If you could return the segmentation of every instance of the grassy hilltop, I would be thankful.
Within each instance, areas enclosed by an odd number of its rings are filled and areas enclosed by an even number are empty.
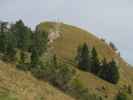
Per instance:
[[[59,58],[67,63],[71,64],[76,68],[75,64],[74,66],[74,61],[73,61],[76,54],[76,50],[79,45],[84,43],[85,42],[91,47],[93,47],[94,46],[98,52],[99,59],[101,59],[105,58],[109,61],[113,59],[115,59],[119,65],[120,76],[120,80],[118,84],[117,85],[113,85],[109,83],[98,78],[90,73],[84,72],[80,70],[77,69],[78,76],[81,81],[82,81],[84,85],[93,91],[100,94],[109,96],[109,98],[115,95],[118,91],[123,85],[132,85],[133,83],[133,69],[130,67],[128,65],[110,46],[104,41],[95,36],[91,33],[76,27],[69,25],[68,25],[61,23],[59,29],[61,36],[52,43],[50,45],[53,49],[53,51]],[[44,22],[39,25],[39,29],[45,31],[49,32],[51,30],[56,30],[56,27],[58,23],[52,22]],[[104,90],[100,89],[104,86],[106,87],[106,90]]]
[[[25,25],[22,20],[20,20],[13,24],[8,27],[9,24],[6,22],[1,22],[0,25],[0,100],[132,100],[133,96],[133,69],[120,55],[113,47],[104,40],[97,37],[91,33],[77,27],[69,25],[63,23],[49,22],[43,22],[38,25],[34,31]],[[78,56],[78,60],[74,59]],[[84,67],[86,70],[81,69]],[[82,63],[79,64],[80,60]],[[97,70],[97,72],[94,71]]]

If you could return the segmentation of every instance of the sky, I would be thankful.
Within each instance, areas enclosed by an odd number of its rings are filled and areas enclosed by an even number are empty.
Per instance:
[[[133,47],[132,43],[133,41],[133,0],[0,0],[0,20],[8,21],[10,22],[14,22],[19,19],[22,19],[26,24],[27,25],[33,28],[38,24],[43,21],[56,21],[57,19],[62,22],[73,25],[78,26],[91,32],[100,37],[104,37],[107,41],[111,41],[114,43],[121,53],[121,55],[129,64],[133,64],[133,53],[132,55]]]

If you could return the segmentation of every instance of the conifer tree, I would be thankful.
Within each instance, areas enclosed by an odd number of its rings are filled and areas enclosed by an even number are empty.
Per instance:
[[[4,39],[3,37],[4,43],[4,48],[3,48],[4,50],[3,54],[9,58],[7,59],[14,60],[15,60],[16,50],[15,49],[16,45],[13,33],[9,32],[6,32],[4,35]]]
[[[110,42],[109,44],[112,49],[116,51],[117,51],[117,49],[114,43]]]
[[[31,63],[32,67],[38,66],[37,65],[39,62],[39,55],[36,47],[32,47],[31,54]]]
[[[118,66],[117,66],[115,61],[113,59],[109,64],[109,74],[108,72],[107,78],[110,82],[116,84],[118,81],[120,76],[119,75]]]
[[[0,25],[0,52],[3,53],[3,60],[14,60],[15,58],[16,51],[15,50],[16,43],[13,41],[15,41],[14,36],[15,38],[14,34],[10,31],[10,28],[8,28],[8,23],[6,22],[1,22]]]
[[[4,50],[5,46],[5,35],[7,28],[7,22],[5,22],[1,21],[0,24],[0,52],[3,53],[4,53],[5,49]]]
[[[45,32],[41,32],[43,31],[36,30],[33,36],[33,45],[38,49],[36,49],[39,55],[40,55],[46,51],[48,40],[48,34]]]
[[[91,51],[91,72],[95,74],[97,74],[99,72],[100,68],[100,62],[99,61],[97,52],[95,48],[93,46],[93,49]]]
[[[100,77],[105,80],[114,84],[117,84],[119,80],[120,77],[119,74],[118,68],[115,61],[113,59],[110,63],[106,63],[108,62],[104,59],[100,70],[98,74],[99,76]]]
[[[108,64],[105,58],[102,60],[102,64],[100,69],[98,73],[98,76],[103,79],[106,80],[107,80],[106,77],[106,76],[108,73]]]
[[[17,44],[17,48],[18,48],[24,51],[28,51],[29,48],[31,43],[31,37],[32,33],[30,29],[26,26],[24,24],[22,20],[17,21],[14,25],[13,23],[11,26],[11,33],[12,31],[15,35],[16,42]]]
[[[91,70],[90,66],[91,68],[90,60],[89,49],[86,43],[85,43],[80,47],[78,48],[77,53],[76,59],[78,64],[79,68],[83,70],[90,71]]]
[[[7,28],[8,22],[0,21],[0,33],[8,32],[7,31],[8,29]]]

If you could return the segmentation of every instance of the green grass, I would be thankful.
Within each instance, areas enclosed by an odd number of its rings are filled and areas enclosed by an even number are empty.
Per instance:
[[[0,100],[18,100],[15,93],[12,92],[7,89],[3,88],[0,88]]]
[[[19,100],[17,98],[11,95],[0,95],[0,100]]]
[[[61,100],[73,100],[73,98],[65,94],[61,91],[60,91],[56,88],[49,84],[48,82],[39,80],[37,79],[28,72],[21,71],[17,69],[16,68],[15,64],[3,63],[5,62],[0,61],[0,100],[32,100],[41,100],[43,97],[43,100],[60,100],[61,97]]]

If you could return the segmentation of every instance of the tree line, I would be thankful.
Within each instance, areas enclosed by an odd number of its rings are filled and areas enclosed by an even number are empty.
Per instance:
[[[43,32],[38,29],[38,27],[37,26],[35,31],[33,31],[28,27],[24,24],[22,20],[18,20],[16,23],[12,24],[9,25],[7,22],[0,22],[0,56],[3,60],[8,61],[16,61],[20,66],[26,63],[27,58],[30,59],[30,67],[33,67],[37,66],[40,62],[39,57],[46,51],[48,42],[48,35],[47,33],[43,31]],[[119,75],[118,66],[113,58],[111,62],[107,62],[105,58],[101,61],[99,61],[98,54],[95,48],[89,48],[89,47],[85,42],[84,44],[78,47],[77,52],[76,60],[78,65],[79,65],[79,68],[83,70],[88,71],[98,76],[103,79],[115,84],[117,83],[119,79]],[[19,50],[19,57],[17,54]],[[29,67],[26,67],[26,69],[29,68]]]
[[[24,63],[28,55],[27,55],[28,53],[31,54],[31,59],[32,63],[36,63],[34,62],[38,60],[36,58],[40,55],[46,50],[48,38],[47,39],[48,35],[46,32],[42,32],[37,29],[37,27],[35,31],[33,31],[28,27],[26,26],[22,20],[19,20],[15,22],[17,23],[11,24],[10,24],[7,22],[0,22],[0,50],[1,58],[6,61],[14,61],[18,60],[18,55],[16,58],[16,54],[17,54],[19,50],[19,63]]]
[[[102,100],[100,99],[95,99],[98,97],[92,96],[88,93],[88,88],[87,90],[77,78],[73,79],[75,72],[74,68],[70,65],[59,62],[57,56],[56,58],[56,54],[51,56],[48,54],[45,59],[42,60],[40,57],[45,53],[49,53],[47,52],[48,44],[48,33],[44,31],[40,31],[37,26],[33,32],[29,27],[26,26],[22,20],[19,20],[12,24],[7,23],[9,22],[0,22],[0,57],[3,61],[14,62],[16,63],[16,67],[22,70],[26,71],[30,71],[36,78],[41,79],[45,79],[49,81],[52,84],[60,89],[73,96],[78,100],[88,100],[89,97],[94,98],[91,100]],[[119,81],[119,77],[118,67],[115,61],[113,59],[111,62],[107,62],[105,58],[101,63],[98,58],[98,54],[95,48],[89,48],[89,47],[85,42],[84,44],[78,47],[77,52],[76,60],[78,65],[80,69],[90,72],[102,78],[103,79],[115,84]]]
[[[32,75],[38,79],[45,80],[46,80],[51,84],[55,86],[66,93],[72,96],[78,100],[89,100],[87,99],[91,98],[91,100],[101,100],[96,98],[98,97],[90,94],[87,88],[83,87],[82,83],[76,78],[74,78],[75,74],[75,70],[74,69],[71,65],[63,63],[64,62],[59,62],[57,57],[56,54],[52,54],[52,55],[47,52],[48,44],[48,33],[44,31],[40,31],[37,26],[33,32],[29,27],[26,26],[22,20],[19,20],[12,24],[11,24],[7,22],[0,22],[0,59],[6,62],[11,62],[16,64],[16,68],[17,68],[20,70],[27,71],[31,72]],[[41,57],[43,56],[44,58],[42,59]]]
[[[107,61],[105,58],[101,61],[99,60],[97,51],[96,51],[95,47],[91,48],[89,48],[89,47],[85,42],[84,44],[78,47],[77,52],[76,61],[79,67],[79,69],[81,69],[92,73],[103,79],[112,83],[115,84],[118,82],[120,76],[119,75],[118,66],[113,58],[112,61],[108,62]]]

